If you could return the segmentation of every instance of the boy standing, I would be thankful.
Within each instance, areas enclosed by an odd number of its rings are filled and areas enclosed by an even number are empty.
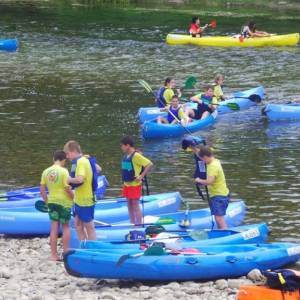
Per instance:
[[[68,182],[74,189],[74,206],[75,224],[79,240],[96,240],[96,234],[94,224],[94,216],[95,202],[92,184],[93,178],[93,173],[92,168],[90,162],[88,158],[82,154],[81,148],[78,142],[71,140],[65,144],[64,149],[67,157],[72,163],[71,177],[68,178]]]
[[[70,232],[69,223],[71,216],[71,208],[73,204],[73,193],[67,181],[70,173],[64,168],[66,157],[65,151],[56,151],[53,158],[54,164],[50,167],[43,171],[40,184],[40,192],[43,199],[48,206],[49,212],[49,217],[51,221],[50,243],[51,251],[51,259],[55,261],[59,260],[57,249],[57,242],[59,226],[62,223],[63,233],[62,239],[63,243],[63,251],[65,252],[69,249]],[[46,186],[48,189],[49,195],[47,195]]]
[[[227,188],[226,181],[222,166],[219,160],[215,158],[210,148],[205,146],[200,146],[199,151],[196,153],[200,159],[206,163],[207,171],[207,179],[195,178],[195,182],[204,185],[208,186],[209,199],[209,203],[212,215],[214,215],[219,229],[223,229],[227,228],[224,217],[229,203],[229,189]]]
[[[122,169],[123,191],[123,195],[128,201],[128,210],[131,224],[142,224],[142,213],[139,205],[139,201],[141,197],[142,193],[142,180],[147,174],[150,170],[152,166],[152,162],[141,154],[137,152],[134,147],[134,143],[132,138],[126,135],[121,141],[121,149],[124,154],[122,162]]]

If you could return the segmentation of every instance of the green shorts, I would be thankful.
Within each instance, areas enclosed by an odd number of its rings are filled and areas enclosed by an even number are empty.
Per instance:
[[[57,221],[61,223],[62,224],[66,224],[70,221],[71,215],[71,208],[67,208],[57,204],[51,203],[49,203],[48,206],[48,211],[49,217],[51,221]]]

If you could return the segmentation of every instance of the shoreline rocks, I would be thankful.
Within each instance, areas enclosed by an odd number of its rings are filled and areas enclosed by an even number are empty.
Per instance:
[[[245,277],[237,279],[220,279],[215,281],[203,282],[196,282],[192,281],[182,282],[158,283],[148,283],[117,280],[111,280],[76,278],[68,275],[62,262],[53,262],[49,260],[50,251],[48,238],[19,239],[0,237],[0,251],[3,259],[0,268],[0,300],[71,300],[75,299],[104,300],[148,300],[152,299],[169,300],[217,300],[221,299],[234,300],[239,286],[253,283]]]

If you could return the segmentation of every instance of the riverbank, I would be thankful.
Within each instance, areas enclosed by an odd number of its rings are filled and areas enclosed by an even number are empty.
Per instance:
[[[133,300],[152,299],[170,300],[177,299],[204,300],[223,299],[234,300],[239,286],[245,284],[252,284],[251,281],[245,278],[225,280],[220,280],[201,283],[191,281],[182,283],[174,282],[163,284],[149,284],[138,282],[133,282],[113,280],[98,280],[72,277],[66,273],[64,266],[62,262],[56,263],[49,260],[49,256],[50,250],[47,238],[17,239],[6,238],[0,237],[0,250],[2,257],[2,263],[0,269],[0,300],[72,300],[85,299],[94,300],[98,299],[117,300],[124,300],[129,299]]]

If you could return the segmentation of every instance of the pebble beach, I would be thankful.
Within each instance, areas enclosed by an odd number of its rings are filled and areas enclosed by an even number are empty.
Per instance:
[[[136,300],[140,299],[181,300],[204,300],[225,299],[232,300],[236,299],[236,294],[240,285],[255,284],[245,277],[227,280],[221,279],[216,281],[202,282],[195,282],[191,281],[185,282],[155,283],[148,283],[113,280],[100,280],[80,278],[73,277],[67,274],[63,262],[54,262],[49,259],[50,248],[48,238],[19,239],[0,237],[0,250],[2,259],[2,263],[0,269],[0,300],[53,300],[57,299],[62,300],[84,299],[95,300],[103,299],[112,300],[123,300],[127,299]]]

